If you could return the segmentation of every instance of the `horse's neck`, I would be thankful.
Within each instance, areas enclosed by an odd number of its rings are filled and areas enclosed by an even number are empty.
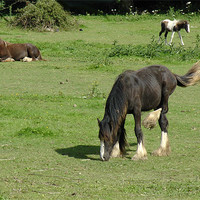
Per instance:
[[[8,43],[4,41],[5,46],[7,49]]]
[[[123,123],[125,119],[127,114],[127,110],[128,108],[126,104],[124,104],[123,107],[120,108],[120,110],[113,108],[111,109],[113,110],[108,109],[110,110],[106,112],[104,117],[105,119],[106,114],[109,120],[110,121],[111,121],[114,127],[114,129],[118,129],[119,127],[120,125],[121,127],[122,121]]]
[[[4,48],[8,55],[8,57],[12,57],[9,50],[8,45],[12,43],[9,43],[4,41],[5,48]]]
[[[5,45],[6,47],[13,44],[14,43],[5,42]]]

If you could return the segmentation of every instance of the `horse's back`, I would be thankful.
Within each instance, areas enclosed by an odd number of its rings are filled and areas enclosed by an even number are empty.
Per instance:
[[[148,81],[153,82],[159,82],[159,83],[168,78],[176,80],[173,74],[167,67],[160,65],[152,65],[140,69],[136,71],[130,70],[128,70],[123,73],[119,76],[121,79],[121,76],[123,80],[130,79],[134,80],[135,83],[139,83],[137,82],[140,81],[146,84],[148,84]]]
[[[167,87],[170,91],[170,88],[172,88],[177,85],[177,83],[176,79],[174,75],[167,67],[160,65],[152,65],[147,67],[146,67],[139,70],[136,73],[139,78],[146,86],[147,87],[152,87],[152,88],[157,87],[159,86],[161,90],[163,87],[163,86]]]
[[[126,92],[129,102],[132,102],[131,106],[130,110],[131,109],[138,104],[139,105],[140,105],[142,110],[148,110],[156,108],[160,103],[164,90],[165,90],[171,94],[175,88],[177,83],[175,78],[173,74],[167,67],[158,65],[154,65],[146,67],[145,67],[136,71],[130,71],[130,70],[123,73],[120,77],[120,78],[123,82],[124,86],[124,90],[126,90]]]
[[[161,26],[163,26],[163,23],[165,28],[167,31],[172,31],[174,27],[174,25],[175,27],[178,21],[174,19],[173,21],[169,20],[170,19],[166,19],[161,22]]]

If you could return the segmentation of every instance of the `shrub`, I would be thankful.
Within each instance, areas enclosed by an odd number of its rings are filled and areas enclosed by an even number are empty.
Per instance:
[[[0,3],[0,10],[3,10],[5,5],[5,2],[2,0]]]
[[[77,23],[68,12],[64,11],[63,7],[57,2],[54,0],[38,0],[36,4],[29,3],[25,8],[19,9],[18,8],[18,13],[11,22],[12,25],[19,26],[26,29],[35,29],[40,31],[51,30],[55,30],[58,28],[60,28],[64,30],[68,30],[73,28],[77,26]]]
[[[171,46],[167,46],[163,43],[158,44],[153,35],[152,39],[151,43],[150,43],[146,45],[113,45],[113,46],[108,52],[108,57],[132,56],[135,56],[147,58],[162,58],[171,59],[183,61],[190,60],[195,59],[193,60],[199,59],[200,55],[200,48],[199,50],[200,42],[200,37],[198,34],[196,37],[195,45],[192,49],[192,47],[187,48],[183,46],[180,46],[176,47],[172,44]]]
[[[94,81],[92,84],[92,86],[88,95],[86,95],[86,98],[103,98],[101,97],[105,98],[105,94],[100,91],[98,87],[98,85],[99,85],[97,81]]]

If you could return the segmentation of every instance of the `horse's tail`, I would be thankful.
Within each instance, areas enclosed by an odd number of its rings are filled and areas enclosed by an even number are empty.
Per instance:
[[[42,61],[47,61],[47,60],[42,58],[41,54],[40,54],[37,59],[37,60]]]
[[[176,74],[174,74],[177,80],[177,85],[181,87],[186,87],[194,85],[198,83],[199,81],[200,83],[200,61],[198,61],[185,75],[181,76],[180,76]]]

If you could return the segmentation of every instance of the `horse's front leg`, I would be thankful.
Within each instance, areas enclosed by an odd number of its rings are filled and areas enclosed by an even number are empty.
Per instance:
[[[181,44],[184,45],[184,43],[182,37],[180,33],[180,31],[178,31],[178,34],[181,41]]]
[[[13,62],[16,61],[12,58],[8,56],[3,56],[5,57],[0,58],[0,62]]]
[[[15,60],[14,59],[9,57],[9,58],[4,59],[4,61],[2,58],[0,62],[14,62]]]
[[[175,32],[173,31],[171,36],[171,40],[170,40],[169,44],[170,46],[174,37]]]
[[[111,158],[121,157],[122,155],[121,151],[120,150],[119,142],[117,140],[117,142],[114,146],[111,153]]]
[[[118,139],[113,148],[111,155],[111,157],[120,157],[124,155],[125,153],[125,147],[127,143],[126,140],[126,132],[124,127],[125,121],[126,120],[124,120],[121,125],[119,129],[118,130]]]
[[[137,140],[137,149],[136,153],[132,158],[132,160],[142,160],[147,159],[147,152],[144,146],[143,135],[141,127],[141,110],[139,110],[134,113],[135,125],[135,133]]]

